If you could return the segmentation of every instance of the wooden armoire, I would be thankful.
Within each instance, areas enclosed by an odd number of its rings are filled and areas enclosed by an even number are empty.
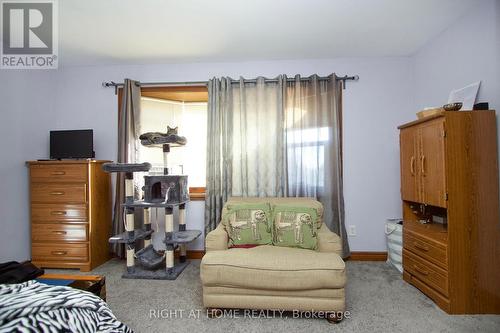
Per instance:
[[[102,164],[109,161],[87,160],[70,160],[54,161],[29,161],[30,178],[32,261],[37,266],[47,268],[78,268],[82,271],[89,271],[110,259],[108,240],[110,236],[112,211],[111,182],[110,175],[102,170]]]
[[[499,179],[497,137],[497,125],[495,111],[444,111],[438,114],[414,121],[400,126],[401,186],[401,193],[403,204],[403,279],[423,292],[445,311],[452,314],[500,313],[500,246]]]

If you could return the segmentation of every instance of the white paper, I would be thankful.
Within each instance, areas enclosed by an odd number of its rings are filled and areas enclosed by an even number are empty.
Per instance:
[[[460,89],[454,90],[449,93],[448,103],[456,103],[461,102],[462,106],[460,110],[472,110],[475,102],[480,85],[480,81],[478,81]]]

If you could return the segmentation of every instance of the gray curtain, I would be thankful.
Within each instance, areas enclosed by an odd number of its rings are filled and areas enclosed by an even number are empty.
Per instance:
[[[224,78],[220,79],[214,79],[208,81],[208,101],[207,110],[208,114],[207,125],[207,141],[206,184],[205,211],[205,234],[214,229],[220,220],[221,216],[222,207],[224,203],[230,195],[231,182],[230,171],[230,160],[227,149],[232,128],[228,126],[230,114],[228,110],[230,107],[231,82]]]
[[[140,83],[129,79],[125,79],[124,84],[118,122],[118,151],[117,162],[122,163],[134,163],[138,161],[140,127],[139,127],[141,98]],[[115,195],[114,210],[112,228],[112,234],[115,235],[124,232],[123,211],[121,205],[124,201],[125,196],[124,177],[123,173],[117,173],[115,189]],[[121,257],[124,257],[124,247],[119,244],[112,244],[112,252]]]
[[[304,80],[299,76],[295,76],[294,80],[285,83],[284,100],[284,124],[287,178],[287,196],[294,197],[315,197],[324,205],[324,221],[329,228],[340,236],[343,243],[343,257],[348,257],[350,253],[344,221],[344,210],[342,164],[342,83],[336,80],[333,73],[328,80],[319,80],[318,76],[314,75]]]
[[[282,131],[283,115],[281,111],[283,104],[283,89],[281,77],[273,83],[266,83],[262,77],[251,83],[245,82],[243,78],[236,82],[231,83],[232,78],[211,79],[208,85],[209,100],[208,105],[207,158],[205,217],[205,231],[208,232],[214,229],[219,221],[222,207],[229,196],[283,196],[285,183],[283,159],[283,135],[279,135]]]
[[[230,196],[267,196],[316,197],[325,207],[324,222],[343,240],[343,256],[348,257],[349,251],[344,222],[344,209],[342,181],[342,130],[341,126],[342,112],[342,87],[332,74],[329,80],[321,80],[315,75],[303,80],[299,75],[291,82],[283,75],[270,82],[261,77],[251,84],[241,79],[231,84],[231,78],[213,79],[209,81],[208,127],[207,136],[207,173],[205,219],[205,233],[213,230],[220,221],[222,206]]]

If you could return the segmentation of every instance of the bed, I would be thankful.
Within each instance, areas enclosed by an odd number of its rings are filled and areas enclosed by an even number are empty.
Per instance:
[[[34,280],[16,284],[0,284],[0,333],[9,332],[108,332],[133,332],[126,325],[117,320],[104,300],[90,292],[76,289],[68,286],[60,285],[50,285]]]

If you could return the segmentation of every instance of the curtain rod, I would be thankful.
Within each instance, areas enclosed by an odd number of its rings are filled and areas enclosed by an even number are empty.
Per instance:
[[[187,82],[142,82],[138,85],[142,87],[155,86],[169,86],[173,87],[178,86],[206,86],[208,83],[208,81],[189,81]],[[343,87],[345,90],[345,82],[349,80],[356,81],[360,79],[358,75],[349,76],[345,75],[343,76],[335,76],[336,80],[343,82]],[[115,90],[124,85],[123,83],[118,83],[111,81],[109,82],[103,82],[102,85],[104,87],[114,87]],[[244,79],[243,82],[246,83],[256,83],[258,79]],[[328,80],[331,78],[328,76],[324,77],[317,78],[321,81]],[[278,79],[265,79],[265,82],[278,82]],[[235,84],[240,83],[240,80],[234,79],[230,83]],[[293,78],[288,78],[286,82],[293,82],[296,80]],[[310,79],[306,77],[299,80],[306,81]]]

